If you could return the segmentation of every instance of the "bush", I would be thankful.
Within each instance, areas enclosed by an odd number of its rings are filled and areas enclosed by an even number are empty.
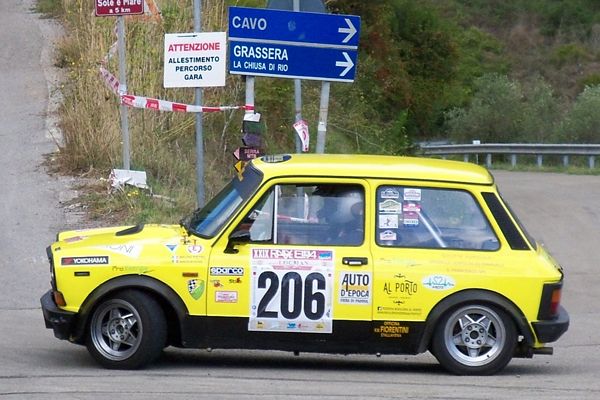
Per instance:
[[[456,108],[446,113],[446,122],[449,134],[453,140],[460,142],[469,142],[474,139],[478,139],[484,142],[496,142],[500,143],[513,142],[552,142],[560,116],[558,100],[554,97],[551,87],[539,77],[523,87],[518,83],[510,80],[506,75],[486,74],[474,82],[475,91],[471,104],[465,108]]]
[[[571,43],[570,44],[560,45],[552,54],[550,59],[552,63],[558,67],[561,67],[566,65],[573,64],[588,60],[591,58],[587,51],[583,46],[577,44]]]
[[[519,137],[522,120],[524,115],[522,105],[523,95],[519,84],[508,79],[505,75],[487,74],[474,81],[475,92],[469,108],[456,108],[446,113],[446,120],[450,135],[453,140],[460,142],[469,142],[474,139],[478,139],[484,142],[512,142]]]
[[[577,98],[571,110],[567,115],[561,127],[560,137],[564,142],[573,143],[600,143],[600,113],[597,112],[600,110],[600,84],[593,86],[587,86],[581,94]]]

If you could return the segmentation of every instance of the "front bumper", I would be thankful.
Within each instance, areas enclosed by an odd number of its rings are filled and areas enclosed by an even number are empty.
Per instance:
[[[568,329],[570,320],[567,311],[560,305],[558,316],[554,319],[536,322],[532,323],[532,325],[538,340],[541,343],[549,343],[558,340]]]
[[[75,326],[75,322],[76,314],[71,312],[64,311],[57,307],[53,299],[52,290],[48,290],[40,299],[46,328],[52,329],[56,338],[64,340],[70,340]]]

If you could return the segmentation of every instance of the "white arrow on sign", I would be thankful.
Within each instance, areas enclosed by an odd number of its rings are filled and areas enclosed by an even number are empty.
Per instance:
[[[346,18],[344,18],[345,21],[348,27],[342,27],[338,28],[338,33],[347,33],[347,36],[341,42],[346,43],[356,34],[357,30],[350,19]]]
[[[345,69],[341,72],[340,77],[344,76],[351,70],[354,65],[351,59],[347,53],[348,52],[342,52],[343,56],[345,57],[346,61],[336,61],[336,66],[339,67],[345,67]]]

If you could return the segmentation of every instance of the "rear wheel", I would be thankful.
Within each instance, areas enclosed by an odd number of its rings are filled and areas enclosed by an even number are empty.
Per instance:
[[[433,338],[432,351],[442,366],[450,372],[461,375],[488,375],[496,373],[505,367],[513,356],[517,342],[517,337],[514,322],[505,312],[493,306],[477,304],[469,304],[450,310],[443,315],[438,324]]]
[[[138,291],[131,290],[121,292],[101,302],[94,310],[89,321],[86,344],[89,352],[104,367],[112,369],[134,369],[142,367],[158,357],[166,343],[167,331],[167,326],[163,310],[153,298],[146,294]]]

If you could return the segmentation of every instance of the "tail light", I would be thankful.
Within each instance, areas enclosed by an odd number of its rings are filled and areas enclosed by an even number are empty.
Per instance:
[[[543,288],[539,310],[538,315],[538,320],[547,320],[555,318],[559,312],[560,303],[562,291],[562,282],[563,281],[549,284],[545,284]]]

